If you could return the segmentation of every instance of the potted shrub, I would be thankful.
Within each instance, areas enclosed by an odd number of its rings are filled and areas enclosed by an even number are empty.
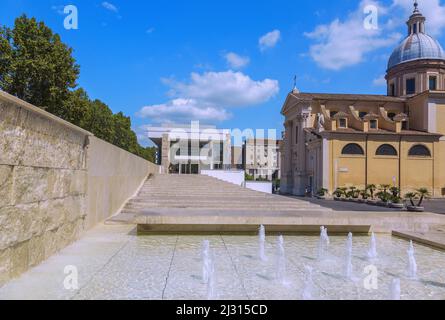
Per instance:
[[[403,209],[404,207],[404,205],[400,196],[400,189],[397,187],[392,187],[390,190],[391,193],[389,206],[392,208],[399,209]]]
[[[328,192],[328,190],[324,188],[321,188],[317,193],[316,197],[319,199],[325,200],[326,198],[326,196]]]
[[[422,205],[423,201],[431,196],[428,190],[429,189],[424,188],[420,188],[422,189],[419,189],[415,192],[413,192],[406,194],[405,198],[410,201],[410,205],[407,206],[408,211],[413,212],[423,212],[426,210],[425,209]]]
[[[343,196],[343,191],[339,188],[337,188],[334,192],[334,200],[336,201],[340,201],[342,196]]]
[[[375,192],[377,188],[376,185],[372,184],[368,184],[370,185],[367,185],[366,189],[369,193],[369,196],[367,200],[366,199],[366,203],[371,205],[375,205],[377,204],[377,200],[375,200]]]
[[[365,189],[366,190],[361,190],[360,193],[361,198],[360,198],[358,202],[361,203],[366,203],[369,197],[369,194],[367,190]]]
[[[339,189],[342,191],[343,198],[342,196],[341,200],[344,201],[348,201],[348,199],[350,196],[349,192],[346,191],[349,190],[345,187],[343,187]]]
[[[402,203],[402,198],[399,196],[392,196],[391,199],[391,201],[389,205],[391,208],[398,209],[403,209],[405,206],[403,202]]]
[[[348,201],[352,201],[353,199],[353,192],[351,191],[346,191],[345,195],[346,197],[346,199],[344,200]]]
[[[360,193],[360,190],[357,188],[352,186],[351,188],[350,186],[350,190],[349,192],[350,196],[350,200],[354,202],[358,202],[359,197]]]
[[[389,204],[390,198],[391,196],[384,188],[383,191],[378,192],[376,195],[379,199],[380,201],[377,202],[377,205],[380,206],[387,207]]]

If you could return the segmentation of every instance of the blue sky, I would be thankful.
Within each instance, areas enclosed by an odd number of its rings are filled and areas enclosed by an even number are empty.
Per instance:
[[[70,2],[43,0],[0,0],[0,24],[12,26],[15,18],[23,13],[43,21],[62,37],[63,41],[74,49],[74,55],[81,67],[80,86],[86,89],[91,98],[101,99],[111,107],[114,112],[122,111],[131,116],[134,128],[140,132],[140,127],[168,122],[186,122],[192,119],[226,128],[276,129],[282,131],[283,118],[280,114],[280,109],[293,84],[293,77],[297,74],[297,86],[303,92],[359,93],[386,94],[382,79],[390,53],[406,34],[405,22],[412,11],[412,0],[357,1],[348,0],[334,1],[305,1],[285,0],[263,1],[219,1],[199,0],[183,1],[175,0],[167,1],[79,0]],[[437,0],[420,0],[420,9],[427,18],[427,31],[444,44],[445,17],[445,2]],[[79,30],[64,30],[63,6],[73,4],[79,9]],[[365,30],[363,8],[370,3],[379,9],[379,29]]]

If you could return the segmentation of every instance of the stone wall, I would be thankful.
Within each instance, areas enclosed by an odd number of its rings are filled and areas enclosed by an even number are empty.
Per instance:
[[[155,174],[159,173],[159,167],[126,151],[94,137],[90,137],[87,155],[88,180],[87,187],[87,209],[86,228],[89,229],[93,227],[98,223],[118,213],[127,200],[133,196],[143,183],[149,174]]]
[[[17,276],[31,267],[36,265],[75,240],[81,232],[86,214],[86,187],[87,177],[85,148],[88,132],[67,123],[0,91],[0,285],[10,278]]]
[[[38,264],[79,238],[84,232],[117,212],[138,189],[149,173],[159,173],[158,167],[138,157],[94,137],[88,132],[77,127],[12,96],[0,91],[0,285]]]

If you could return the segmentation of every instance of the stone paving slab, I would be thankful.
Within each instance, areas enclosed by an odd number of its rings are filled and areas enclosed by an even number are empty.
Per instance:
[[[367,232],[390,233],[394,230],[403,230],[425,232],[430,230],[430,226],[445,224],[445,216],[431,213],[389,212],[360,212],[308,211],[280,212],[242,211],[236,210],[232,211],[220,210],[193,210],[168,208],[152,211],[146,211],[142,214],[133,214],[123,213],[112,218],[106,223],[138,224],[141,230],[159,232],[163,231],[180,232],[207,232],[211,231],[224,232],[251,232],[257,229],[259,225],[265,225],[277,232],[318,232],[321,226],[328,226],[334,232]]]
[[[430,231],[424,232],[419,232],[399,230],[393,230],[392,235],[403,238],[409,240],[436,248],[440,249],[445,250],[445,226],[439,225],[437,226],[432,226]]]

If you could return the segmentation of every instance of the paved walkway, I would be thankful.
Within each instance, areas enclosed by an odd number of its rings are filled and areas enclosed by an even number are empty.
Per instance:
[[[321,200],[314,198],[293,197],[294,198],[307,201],[324,207],[329,208],[335,211],[345,211],[368,212],[390,212],[399,211],[399,210],[356,203],[330,200]],[[440,214],[445,214],[445,199],[437,199],[429,200],[424,202],[425,211],[428,212]]]

